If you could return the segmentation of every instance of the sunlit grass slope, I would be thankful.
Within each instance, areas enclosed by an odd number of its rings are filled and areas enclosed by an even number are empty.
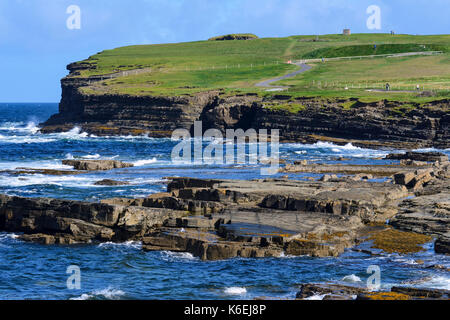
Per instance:
[[[377,34],[355,34],[350,36],[338,35],[310,36],[294,36],[282,38],[260,38],[248,40],[202,41],[183,43],[129,46],[101,52],[84,61],[91,65],[91,69],[81,71],[80,77],[104,75],[106,80],[83,88],[86,93],[97,94],[111,93],[137,95],[179,95],[218,89],[226,91],[256,92],[260,94],[275,94],[253,86],[259,81],[280,76],[298,68],[285,61],[325,57],[358,56],[423,51],[443,51],[441,55],[392,58],[369,58],[315,63],[310,71],[279,83],[290,87],[287,93],[293,95],[346,96],[384,98],[386,94],[367,92],[367,88],[378,88],[386,82],[392,82],[391,87],[409,91],[418,84],[430,90],[436,90],[445,95],[449,88],[450,60],[450,35],[422,36]],[[107,79],[109,75],[123,70],[145,69],[136,75],[132,72],[120,77]],[[416,99],[414,93],[403,93],[396,95],[402,99]]]

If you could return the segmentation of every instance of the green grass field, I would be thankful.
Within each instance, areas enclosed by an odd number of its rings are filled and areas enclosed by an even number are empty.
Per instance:
[[[281,81],[280,85],[289,86],[287,94],[295,96],[352,97],[372,99],[398,99],[416,101],[424,101],[431,98],[417,97],[417,93],[399,92],[368,92],[367,89],[380,89],[388,81],[394,90],[413,90],[418,83],[425,90],[434,90],[437,97],[448,97],[450,86],[450,35],[419,36],[378,34],[356,34],[348,36],[339,35],[311,36],[294,36],[282,38],[261,38],[249,40],[201,41],[184,43],[130,46],[104,51],[85,60],[96,68],[81,71],[80,77],[111,74],[120,71],[146,68],[146,72],[110,79],[81,88],[85,93],[94,94],[114,93],[136,95],[180,95],[215,89],[222,89],[227,92],[255,92],[262,95],[275,94],[254,86],[257,82],[279,76],[298,69],[285,61],[315,58],[327,58],[424,51],[444,51],[441,55],[388,58],[366,58],[350,60],[328,61],[324,63],[314,63],[312,69],[295,77]]]

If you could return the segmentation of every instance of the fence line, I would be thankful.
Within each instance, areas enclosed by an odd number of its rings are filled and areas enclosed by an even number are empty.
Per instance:
[[[297,85],[290,89],[296,90],[300,88],[308,89],[312,88],[323,89],[328,89],[349,90],[353,89],[372,90],[381,90],[386,91],[386,81],[377,81],[373,82],[367,81],[357,81],[353,82],[321,80],[313,80],[299,85]],[[434,85],[432,83],[410,84],[399,84],[395,83],[389,83],[390,87],[389,91],[421,92],[426,91],[446,91],[450,90],[450,86]],[[419,88],[416,86],[419,85]]]

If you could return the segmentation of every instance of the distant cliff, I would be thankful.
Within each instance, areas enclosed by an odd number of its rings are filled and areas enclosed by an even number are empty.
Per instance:
[[[89,133],[100,135],[136,135],[147,134],[154,137],[170,137],[173,130],[177,128],[190,129],[195,120],[203,120],[203,129],[216,128],[223,130],[227,128],[279,129],[281,140],[311,143],[321,140],[334,142],[340,144],[350,142],[356,145],[365,145],[375,147],[391,146],[408,148],[423,147],[449,148],[450,99],[421,104],[408,103],[382,100],[378,102],[366,103],[357,99],[293,98],[289,96],[279,95],[264,98],[254,94],[228,95],[218,90],[176,97],[115,95],[111,94],[83,94],[79,89],[101,79],[77,77],[78,71],[89,66],[79,63],[68,65],[70,74],[62,80],[62,97],[59,107],[59,112],[42,124],[41,132],[45,133],[67,131],[76,126]]]

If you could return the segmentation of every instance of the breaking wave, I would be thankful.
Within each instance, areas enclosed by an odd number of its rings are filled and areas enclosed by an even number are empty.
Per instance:
[[[125,295],[125,292],[121,290],[112,288],[113,287],[108,287],[108,288],[100,290],[96,290],[86,294],[82,294],[81,296],[73,298],[70,298],[70,300],[118,300]]]
[[[150,164],[156,163],[157,161],[158,160],[154,157],[155,158],[144,160],[140,160],[133,162],[134,166],[144,166]]]
[[[199,259],[195,257],[190,253],[186,252],[177,252],[165,251],[161,251],[160,254],[161,254],[161,258],[165,261],[171,262],[183,260],[186,261],[191,261]]]
[[[300,154],[327,154],[335,156],[348,156],[358,158],[375,158],[382,157],[388,154],[388,151],[379,150],[363,148],[355,146],[351,143],[348,143],[344,145],[337,145],[333,143],[327,142],[317,142],[313,144],[289,143],[284,145],[289,149],[295,149],[293,153]]]
[[[247,289],[244,287],[228,287],[224,289],[224,293],[228,295],[243,295],[247,293]]]
[[[360,282],[361,282],[363,281],[359,278],[361,277],[356,276],[355,274],[351,274],[351,275],[344,276],[341,280],[345,282],[355,283]]]

